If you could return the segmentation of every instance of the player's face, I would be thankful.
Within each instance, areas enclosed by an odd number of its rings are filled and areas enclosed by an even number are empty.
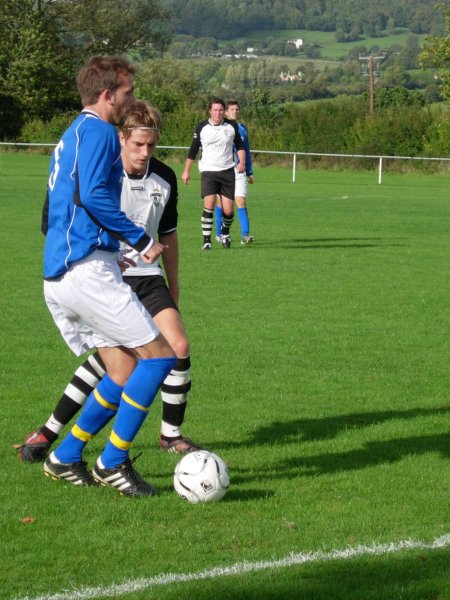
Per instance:
[[[238,105],[230,105],[227,110],[226,115],[230,120],[238,120],[240,112],[240,109]]]
[[[221,124],[224,118],[225,111],[223,106],[219,103],[213,103],[209,111],[211,121],[213,124],[217,125]]]
[[[132,131],[130,136],[126,139],[121,131],[119,135],[122,148],[121,157],[126,172],[131,175],[140,175],[146,172],[148,162],[152,155],[156,147],[159,137],[159,132],[150,130],[143,130],[137,129]]]
[[[119,126],[123,112],[132,106],[135,102],[134,91],[133,78],[131,74],[119,74],[119,86],[114,91],[111,96],[112,116],[111,122]]]

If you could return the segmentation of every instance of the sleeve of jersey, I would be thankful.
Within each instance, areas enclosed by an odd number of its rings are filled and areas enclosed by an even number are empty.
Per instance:
[[[48,188],[47,191],[44,203],[42,210],[41,221],[41,232],[45,235],[47,234],[48,228],[48,221],[49,205],[49,201]]]
[[[190,147],[188,153],[187,157],[192,160],[196,160],[195,159],[200,149],[201,145],[200,138],[200,134],[202,127],[203,123],[200,123],[197,127],[194,133],[193,139]]]
[[[170,195],[161,218],[158,228],[158,233],[161,235],[172,233],[177,230],[178,218],[177,206],[178,202],[178,190],[177,179],[174,172],[170,169],[165,176],[166,181],[170,184]]]
[[[248,137],[248,131],[245,125],[241,124],[240,123],[239,127],[242,139],[244,143],[246,154],[246,175],[249,176],[253,175],[252,161],[249,142]]]
[[[245,145],[243,140],[240,134],[239,129],[236,124],[235,126],[234,124],[235,132],[234,145],[237,151],[238,150],[246,150]]]
[[[152,241],[143,228],[136,226],[120,208],[120,181],[115,182],[111,180],[111,169],[120,159],[120,147],[115,129],[111,128],[101,132],[94,144],[91,137],[84,140],[81,136],[78,157],[79,191],[79,202],[96,224],[118,239],[140,252],[150,246]]]

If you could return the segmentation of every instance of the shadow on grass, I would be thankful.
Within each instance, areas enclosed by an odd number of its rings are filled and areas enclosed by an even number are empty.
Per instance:
[[[394,439],[386,441],[366,442],[363,448],[346,452],[328,453],[304,457],[295,457],[281,462],[276,465],[283,473],[283,477],[303,475],[319,475],[352,470],[356,470],[383,464],[395,463],[410,455],[436,452],[445,458],[450,458],[450,434],[439,434],[437,435],[427,435]]]
[[[345,248],[352,248],[356,249],[361,248],[384,247],[402,247],[409,244],[396,242],[382,238],[320,238],[314,239],[304,238],[294,238],[292,239],[264,240],[258,240],[254,247],[260,249],[268,248],[299,249],[322,249]],[[407,238],[393,238],[397,240],[404,240]]]
[[[445,458],[450,458],[450,434],[435,434],[366,442],[362,448],[341,452],[332,452],[306,456],[299,455],[272,465],[274,472],[271,474],[271,465],[266,465],[265,478],[272,479],[306,476],[314,476],[352,470],[357,470],[379,465],[398,462],[407,456],[436,452]],[[239,443],[222,443],[216,451],[221,452],[227,448],[260,446],[266,444],[287,444],[293,447],[297,441],[299,450],[302,442],[335,438],[338,433],[378,424],[395,419],[413,419],[417,417],[440,415],[444,416],[449,413],[449,406],[435,409],[414,409],[406,411],[392,411],[376,413],[365,413],[345,415],[320,419],[307,419],[290,422],[276,422],[255,432],[250,440]],[[243,473],[235,476],[234,481],[247,481],[247,476]]]
[[[444,458],[450,458],[450,434],[440,434],[439,435],[419,436],[404,438],[399,438],[386,441],[368,442],[361,448],[344,452],[326,453],[309,456],[297,456],[275,463],[265,465],[264,478],[268,480],[272,480],[325,475],[347,471],[353,471],[376,466],[398,462],[407,456],[424,454],[432,452],[438,453]],[[234,469],[235,474],[233,478],[234,483],[251,481],[255,479],[255,474],[248,476],[242,471]]]
[[[429,409],[416,409],[374,412],[366,412],[318,418],[297,419],[292,421],[275,421],[254,431],[249,439],[239,442],[221,443],[221,447],[225,449],[238,447],[279,443],[299,442],[332,439],[342,432],[381,424],[389,421],[411,419],[440,415],[444,416],[450,413],[450,405]]]
[[[253,575],[227,577],[195,582],[171,587],[175,592],[179,589],[184,596],[204,600],[213,596],[225,600],[252,600],[256,598],[263,600],[442,600],[450,598],[450,550],[444,549],[431,551],[414,551],[402,554],[397,553],[376,557],[342,561],[337,560],[333,561],[287,568],[280,571],[270,569]]]

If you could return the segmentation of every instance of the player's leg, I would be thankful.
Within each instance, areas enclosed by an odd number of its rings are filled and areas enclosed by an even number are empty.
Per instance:
[[[171,348],[160,334],[154,341],[134,349],[138,356],[137,365],[124,386],[116,418],[110,435],[104,450],[93,468],[93,477],[103,485],[109,485],[117,489],[121,494],[129,496],[148,496],[156,493],[155,488],[141,477],[133,467],[133,463],[129,458],[129,453],[131,446],[147,415],[160,386],[176,363],[176,359]]]
[[[241,233],[241,245],[247,245],[255,240],[250,234],[250,225],[246,203],[246,197],[242,196],[237,196],[235,200],[237,208],[237,212],[240,225]]]
[[[221,198],[219,194],[216,199],[215,212],[215,222],[216,236],[216,240],[221,243],[221,231],[223,214]]]
[[[155,315],[154,319],[158,327],[174,351],[177,357],[176,363],[164,381],[161,387],[161,394],[163,405],[163,412],[161,425],[160,448],[165,451],[180,453],[190,452],[199,448],[191,439],[182,435],[181,427],[184,421],[189,392],[191,388],[190,367],[191,367],[189,343],[180,313],[175,308],[168,308]]]
[[[23,444],[19,446],[18,451],[19,458],[26,462],[37,462],[45,459],[51,446],[56,440],[63,429],[77,413],[84,404],[88,396],[96,386],[105,373],[105,367],[97,351],[88,357],[82,365],[78,367],[71,380],[65,389],[60,399],[45,424],[35,431],[27,436]]]
[[[236,173],[235,202],[237,210],[238,219],[240,224],[241,238],[241,244],[245,245],[253,241],[253,238],[250,234],[250,225],[246,203],[247,191],[247,177],[245,173]]]
[[[234,208],[235,186],[235,170],[232,168],[218,174],[220,185],[222,204],[222,218],[221,237],[223,248],[229,248],[231,244],[230,229],[234,220]]]
[[[201,195],[203,199],[203,208],[201,220],[202,233],[203,237],[203,250],[210,250],[212,247],[211,240],[214,216],[214,210],[217,194],[219,190],[215,177],[215,173],[211,172],[203,172],[201,175]]]
[[[133,354],[121,348],[106,348],[100,350],[107,372],[98,385],[90,394],[75,424],[55,451],[51,452],[44,464],[44,473],[56,479],[66,479],[78,485],[92,485],[96,483],[82,461],[82,454],[87,443],[117,414],[125,382],[132,372],[136,364],[136,360]],[[87,474],[81,475],[86,470]]]
[[[224,248],[230,248],[231,242],[230,229],[234,220],[234,204],[233,199],[222,195],[222,205],[223,211],[221,233],[221,238],[222,244]]]
[[[172,368],[176,359],[170,346],[162,336],[146,310],[129,287],[124,282],[115,258],[111,253],[95,251],[91,256],[67,272],[61,281],[44,283],[44,290],[48,306],[64,338],[73,351],[78,354],[95,345],[101,348],[100,354],[108,372],[95,391],[90,395],[76,424],[57,449],[49,455],[44,464],[44,471],[53,478],[66,480],[78,485],[91,485],[95,481],[82,460],[82,454],[86,443],[116,415],[113,431],[98,466],[117,473],[123,468],[120,477],[126,479],[122,493],[130,495],[148,495],[154,492],[154,488],[145,482],[135,472],[128,458],[129,448],[146,415],[160,385]],[[100,482],[118,487],[117,478],[112,482],[106,477]],[[84,286],[78,285],[81,279]]]
[[[148,276],[132,276],[124,277],[124,281],[129,284],[149,313],[163,336],[167,341],[177,357],[177,362],[165,379],[161,387],[161,393],[163,405],[163,413],[161,427],[160,446],[162,450],[182,453],[199,448],[188,438],[183,436],[181,432],[181,426],[184,420],[189,391],[191,387],[190,370],[190,353],[189,342],[179,310],[162,275],[152,275]]]

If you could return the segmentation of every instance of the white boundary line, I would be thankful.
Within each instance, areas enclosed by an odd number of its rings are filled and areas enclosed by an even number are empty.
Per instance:
[[[377,544],[370,546],[359,545],[355,547],[349,547],[343,550],[334,550],[327,552],[320,551],[304,553],[292,553],[287,557],[277,560],[258,562],[253,563],[249,562],[237,563],[228,567],[217,567],[194,573],[181,574],[173,573],[164,574],[150,578],[133,580],[107,587],[85,588],[70,590],[54,594],[35,597],[27,596],[16,600],[76,600],[93,599],[101,597],[115,597],[145,590],[149,588],[168,585],[175,583],[196,581],[234,575],[238,575],[270,569],[277,569],[309,563],[356,558],[366,556],[380,556],[393,553],[418,549],[423,550],[432,550],[450,547],[450,534],[445,534],[429,543],[421,541],[407,540],[395,543]]]

